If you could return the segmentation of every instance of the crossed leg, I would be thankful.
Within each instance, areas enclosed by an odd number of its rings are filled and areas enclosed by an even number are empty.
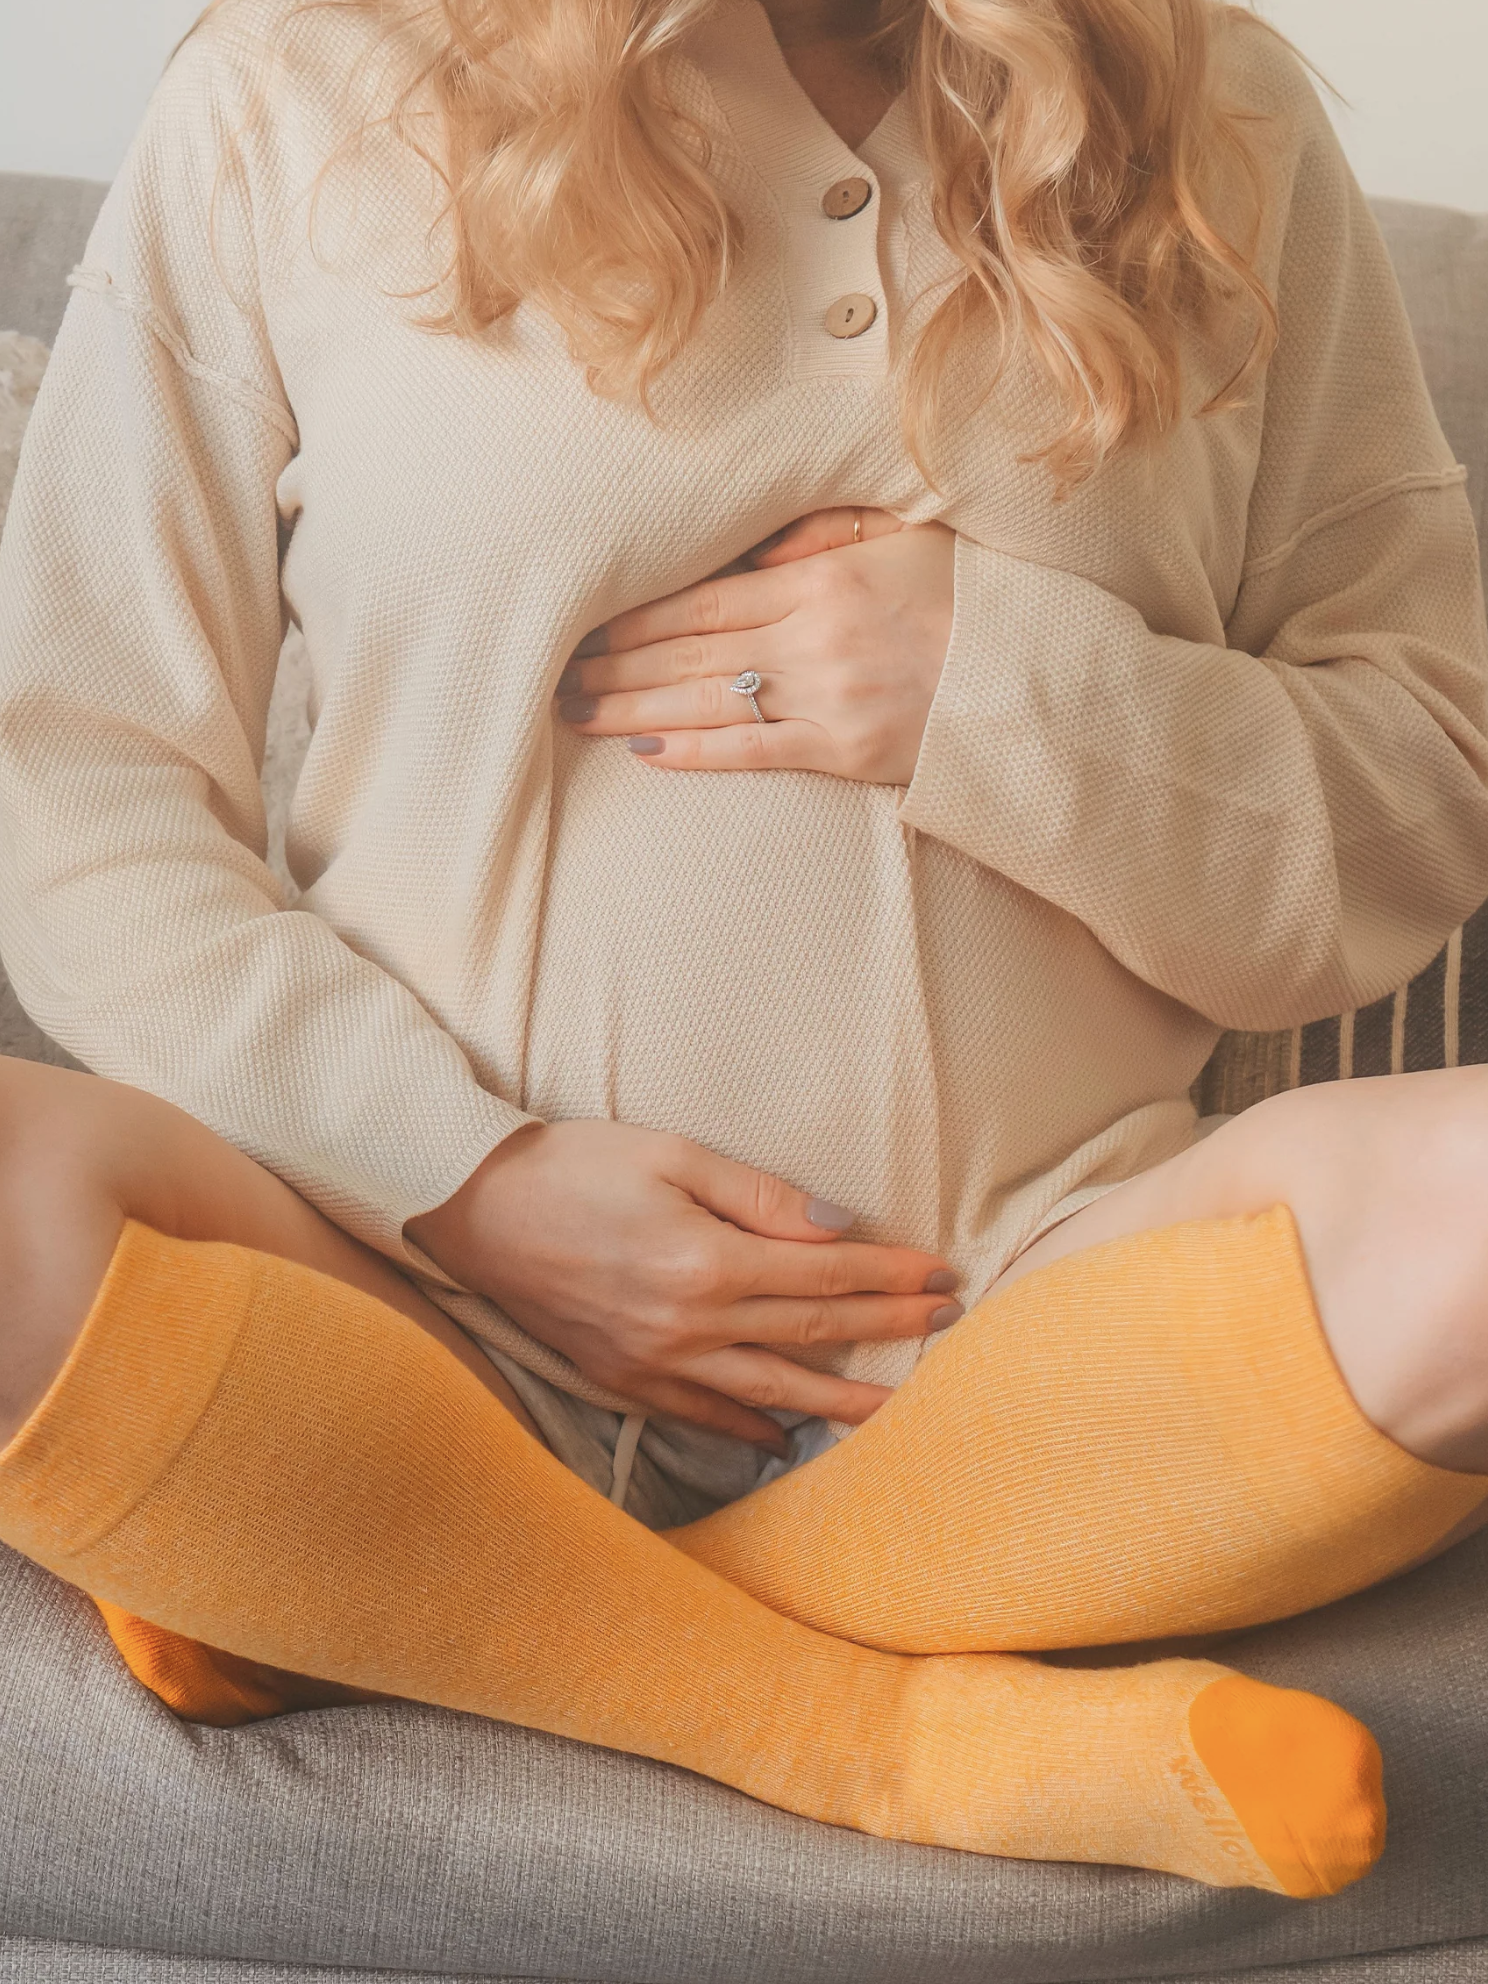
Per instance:
[[[1407,1568],[1482,1524],[1488,1514],[1488,1233],[1480,1183],[1488,1174],[1488,1068],[1298,1090],[1265,1104],[1077,1214],[1025,1254],[868,1424],[814,1464],[672,1536],[674,1543],[784,1613],[826,1631],[902,1651],[1049,1649],[1227,1632],[1312,1608]]]
[[[183,1241],[225,1241],[299,1263],[371,1294],[438,1340],[536,1438],[537,1430],[511,1386],[463,1333],[384,1258],[349,1237],[276,1177],[182,1112],[140,1091],[90,1077],[0,1056],[0,1255],[9,1296],[0,1312],[0,1446],[19,1429],[62,1367],[129,1219]]]
[[[1484,1183],[1488,1175],[1488,1066],[1319,1085],[1280,1095],[1246,1113],[1176,1158],[1118,1188],[1046,1235],[1002,1276],[997,1293],[1057,1259],[1108,1240],[1185,1221],[1255,1214],[1285,1204],[1297,1220],[1322,1328],[1350,1393],[1372,1423],[1408,1450],[1437,1466],[1488,1474],[1488,1235]]]
[[[892,1536],[898,1558],[950,1570],[952,1646],[1066,1644],[1134,1636],[1120,1607],[1133,1580],[1160,1597],[1176,1630],[1232,1619],[1245,1573],[1272,1580],[1246,1616],[1269,1616],[1325,1597],[1335,1538],[1296,1515],[1308,1483],[1295,1472],[1267,1534],[1248,1511],[1224,1578],[1210,1577],[1193,1543],[1193,1512],[1242,1505],[1250,1474],[1224,1443],[1191,1442],[1172,1482],[1178,1520],[1155,1539],[1144,1508],[1109,1517],[1099,1483],[1073,1507],[1057,1477],[1071,1398],[1085,1444],[1106,1435],[1165,1466],[1166,1425],[1119,1411],[1143,1345],[1111,1338],[1104,1403],[1081,1334],[1103,1305],[1140,1324],[1161,1311],[1161,1368],[1138,1369],[1138,1406],[1181,1379],[1185,1407],[1203,1405],[1206,1367],[1181,1354],[1194,1316],[1225,1360],[1226,1432],[1289,1455],[1321,1429],[1338,1485],[1362,1480],[1349,1512],[1350,1582],[1369,1582],[1441,1540],[1481,1498],[1485,1483],[1414,1459],[1361,1413],[1323,1340],[1289,1216],[1198,1226],[1068,1257],[968,1318],[877,1420],[824,1460],[715,1520],[741,1560],[720,1576],[701,1524],[669,1545],[608,1507],[542,1450],[406,1285],[243,1158],[160,1104],[97,1084],[11,1067],[0,1072],[0,1248],[13,1266],[0,1437],[20,1429],[0,1460],[0,1536],[68,1578],[179,1633],[353,1688],[409,1695],[684,1764],[786,1808],[875,1833],[1029,1857],[1107,1859],[1295,1893],[1326,1893],[1365,1870],[1380,1844],[1376,1765],[1366,1733],[1330,1705],[1244,1680],[1209,1662],[1172,1660],[1107,1672],[1064,1671],[1005,1653],[913,1653],[939,1574],[887,1591],[875,1571]],[[961,1455],[983,1456],[1006,1335],[1019,1333],[1025,1361],[1011,1403],[1041,1412],[1047,1442],[1007,1503],[997,1469],[962,1471],[972,1541],[1022,1521],[1022,1560],[945,1552],[946,1485],[910,1465],[970,1401]],[[781,1497],[813,1482],[799,1555],[817,1562],[824,1507],[855,1575],[838,1583],[858,1616],[823,1631],[808,1617],[815,1574],[761,1603],[799,1549]],[[1109,1561],[1053,1636],[1040,1557],[1070,1556]],[[1053,1368],[1028,1320],[1064,1330],[1069,1356]],[[1019,1638],[1006,1632],[1020,1583],[1040,1586]],[[1269,1380],[1273,1350],[1302,1376],[1301,1390]]]

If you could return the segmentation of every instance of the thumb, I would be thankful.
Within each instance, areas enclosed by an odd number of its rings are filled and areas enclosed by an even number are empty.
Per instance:
[[[850,1230],[857,1216],[850,1210],[808,1194],[774,1176],[726,1158],[693,1143],[684,1150],[669,1179],[709,1211],[744,1230],[763,1237],[797,1241],[831,1242]]]
[[[895,534],[906,528],[900,520],[882,509],[841,507],[817,511],[797,520],[750,553],[750,561],[756,569],[765,569],[882,536]]]

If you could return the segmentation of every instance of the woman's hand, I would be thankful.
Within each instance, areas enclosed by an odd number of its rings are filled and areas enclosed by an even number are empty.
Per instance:
[[[958,1319],[961,1305],[947,1299],[958,1278],[941,1258],[914,1250],[842,1240],[853,1215],[683,1138],[600,1120],[527,1126],[502,1143],[446,1205],[409,1223],[408,1236],[452,1277],[493,1300],[528,1332],[567,1354],[589,1378],[657,1410],[783,1452],[780,1428],[750,1406],[784,1409],[860,1424],[890,1395],[884,1389],[809,1370],[781,1351],[861,1340],[921,1337]]]
[[[636,753],[660,768],[699,770],[811,769],[858,781],[908,786],[949,645],[954,605],[954,532],[939,523],[910,527],[878,510],[830,510],[806,517],[753,555],[751,570],[717,578],[618,617],[581,644],[560,685],[561,715],[586,735],[624,735]],[[766,722],[757,724],[749,700],[728,685],[750,669],[763,679],[756,698]]]

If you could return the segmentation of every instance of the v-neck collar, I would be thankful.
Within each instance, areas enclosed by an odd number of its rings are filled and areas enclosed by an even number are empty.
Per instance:
[[[930,174],[908,97],[901,93],[856,152],[844,143],[793,76],[760,0],[721,0],[689,33],[679,51],[693,65],[779,220],[778,243],[796,377],[886,379],[892,364],[891,302],[904,296],[906,214]],[[823,199],[841,180],[867,179],[874,196],[853,215],[841,220],[825,217]],[[846,337],[833,334],[829,319],[846,305],[860,309],[870,305],[868,327]]]
[[[857,149],[848,146],[826,119],[791,70],[760,0],[719,0],[711,12],[687,37],[687,51],[701,64],[737,136],[759,160],[771,160],[786,177],[841,179],[866,166],[873,172],[879,154],[897,178],[908,106],[901,92]]]

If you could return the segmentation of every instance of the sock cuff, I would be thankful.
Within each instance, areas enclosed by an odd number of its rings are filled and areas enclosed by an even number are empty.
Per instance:
[[[1347,1536],[1354,1589],[1392,1574],[1447,1534],[1488,1497],[1488,1478],[1441,1469],[1411,1454],[1374,1425],[1356,1402],[1334,1357],[1319,1315],[1299,1230],[1290,1209],[1281,1204],[1264,1214],[1173,1229],[1165,1239],[1206,1292],[1197,1313],[1206,1326],[1182,1331],[1179,1342],[1194,1400],[1201,1401],[1230,1458],[1291,1528],[1306,1531],[1317,1545]]]
[[[128,1514],[177,1457],[208,1407],[251,1308],[262,1267],[253,1252],[229,1244],[179,1241],[130,1220],[126,1225],[78,1339],[41,1404],[0,1457],[0,1539],[65,1577],[67,1560],[89,1550]]]

